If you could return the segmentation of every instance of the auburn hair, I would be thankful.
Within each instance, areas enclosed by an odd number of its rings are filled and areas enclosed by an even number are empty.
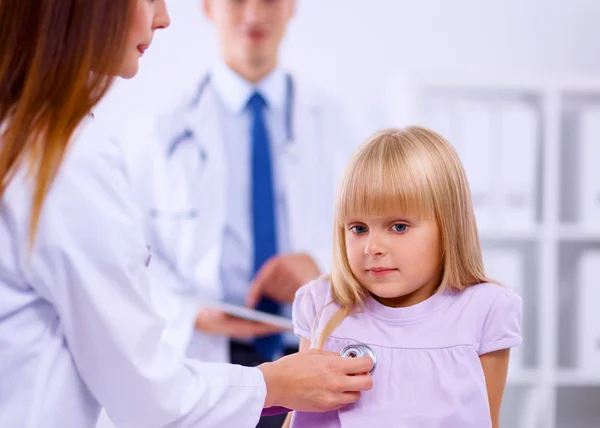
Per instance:
[[[108,91],[123,59],[125,43],[129,36],[129,24],[135,5],[135,0],[0,0],[0,199],[17,171],[26,166],[32,181],[32,206],[30,224],[30,239],[33,244],[44,200],[58,171],[70,142],[79,125]]]

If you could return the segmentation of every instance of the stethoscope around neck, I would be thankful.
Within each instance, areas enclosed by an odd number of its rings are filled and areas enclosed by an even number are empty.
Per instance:
[[[285,120],[286,144],[291,144],[294,140],[294,132],[293,121],[295,97],[295,91],[293,79],[288,72],[285,76],[286,82],[286,91],[285,110],[284,114]],[[192,129],[186,128],[172,139],[169,144],[167,150],[167,158],[170,159],[181,143],[195,138]],[[207,73],[202,80],[194,97],[189,105],[190,109],[196,108],[202,99],[211,80],[211,74]],[[204,147],[200,152],[200,156],[202,163],[206,163],[208,159],[208,155]]]

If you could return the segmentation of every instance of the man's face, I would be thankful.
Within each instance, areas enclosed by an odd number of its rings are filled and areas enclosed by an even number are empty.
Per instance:
[[[204,6],[206,15],[216,27],[219,36],[224,57],[228,62],[253,66],[276,61],[279,47],[289,21],[293,17],[295,5],[293,0],[205,0]]]

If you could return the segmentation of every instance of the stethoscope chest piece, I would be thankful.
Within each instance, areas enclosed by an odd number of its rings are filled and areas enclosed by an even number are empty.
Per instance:
[[[377,364],[377,360],[375,352],[367,345],[363,344],[353,344],[347,346],[340,351],[340,356],[350,358],[359,358],[365,356],[369,356],[373,361],[373,366],[370,372],[371,375],[375,370]]]

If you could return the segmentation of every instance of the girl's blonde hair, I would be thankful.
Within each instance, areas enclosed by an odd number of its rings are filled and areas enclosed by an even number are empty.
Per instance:
[[[331,318],[316,339],[317,348],[321,348],[329,336],[345,318],[357,309],[363,309],[368,294],[353,274],[348,261],[345,243],[345,221],[354,218],[403,214],[420,218],[434,218],[439,226],[441,245],[442,277],[437,293],[446,289],[461,290],[479,283],[492,281],[485,276],[479,239],[467,178],[459,157],[453,146],[437,133],[421,127],[410,127],[405,129],[386,129],[375,134],[366,141],[347,166],[337,197],[334,231],[332,272],[330,276],[333,301],[341,307]]]

